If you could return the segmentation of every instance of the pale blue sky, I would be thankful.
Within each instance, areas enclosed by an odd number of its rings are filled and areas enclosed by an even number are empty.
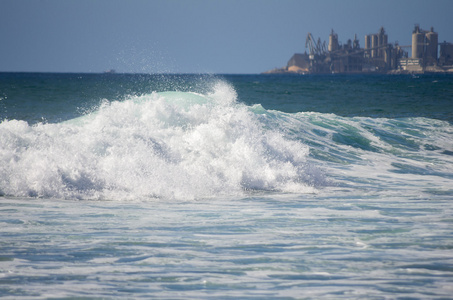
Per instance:
[[[115,69],[119,72],[162,73],[258,73],[277,67],[284,67],[294,52],[305,52],[305,39],[308,32],[327,41],[330,31],[334,29],[343,43],[357,35],[363,48],[365,34],[376,33],[382,25],[388,34],[390,42],[398,41],[402,45],[411,44],[411,35],[415,22],[428,31],[432,25],[439,34],[439,41],[453,42],[453,0],[222,0],[33,0],[0,0],[0,71],[67,72],[101,72],[108,69]]]

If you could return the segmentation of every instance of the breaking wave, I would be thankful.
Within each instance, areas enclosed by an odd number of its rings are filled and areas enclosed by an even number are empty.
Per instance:
[[[26,121],[6,120],[0,123],[0,194],[21,197],[44,197],[74,199],[140,199],[145,198],[192,199],[221,196],[241,195],[250,191],[313,192],[316,175],[307,164],[308,148],[303,142],[286,138],[277,128],[270,126],[261,118],[259,109],[238,103],[236,91],[227,83],[219,81],[212,88],[211,92],[203,94],[187,92],[156,92],[139,96],[132,96],[123,101],[104,102],[96,111],[76,119],[56,124],[39,123],[31,126]]]

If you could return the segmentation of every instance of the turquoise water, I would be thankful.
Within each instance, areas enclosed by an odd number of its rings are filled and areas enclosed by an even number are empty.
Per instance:
[[[162,299],[442,299],[451,297],[453,282],[453,166],[453,77],[442,75],[398,76],[337,76],[63,74],[62,74],[1,73],[0,85],[0,296],[13,299],[42,298],[131,298],[148,297]]]

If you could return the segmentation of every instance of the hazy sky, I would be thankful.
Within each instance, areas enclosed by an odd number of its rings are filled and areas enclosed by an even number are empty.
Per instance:
[[[332,28],[339,36],[340,42],[345,43],[357,34],[361,46],[364,47],[364,34],[376,33],[383,25],[391,43],[398,41],[400,45],[409,45],[414,24],[418,23],[424,29],[429,30],[432,25],[439,36],[439,42],[446,40],[453,43],[453,0],[229,0],[0,0],[0,71],[77,72],[101,72],[108,69],[115,69],[119,72],[160,73],[258,73],[277,67],[283,67],[294,53],[305,52],[305,40],[308,32],[327,41]]]

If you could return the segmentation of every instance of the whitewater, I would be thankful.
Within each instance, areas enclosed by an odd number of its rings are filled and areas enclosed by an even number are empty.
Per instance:
[[[294,190],[302,192],[310,189],[304,182],[304,169],[308,148],[303,144],[284,139],[276,130],[264,130],[259,118],[251,109],[236,103],[236,92],[225,83],[219,83],[212,94],[204,95],[185,92],[154,93],[132,98],[125,101],[104,104],[97,111],[82,117],[59,124],[39,124],[31,127],[24,121],[10,121],[2,123],[0,131],[2,143],[2,174],[9,174],[2,178],[2,192],[7,195],[41,197],[87,199],[134,199],[146,197],[172,199],[194,199],[227,195],[239,195],[248,190]]]
[[[0,124],[0,296],[7,298],[82,298],[239,299],[448,299],[453,293],[453,127],[450,121],[452,78],[421,78],[424,88],[438,89],[446,97],[424,98],[424,104],[418,104],[407,87],[418,83],[416,79],[403,77],[320,77],[284,76],[138,77],[95,75],[31,75],[3,74],[3,79],[12,81],[17,88],[4,87],[0,101],[3,119]],[[382,92],[392,99],[361,111],[341,86],[356,84],[354,91],[388,85]],[[328,85],[337,85],[326,98],[329,102],[306,101],[324,95]],[[319,108],[311,110],[301,109],[297,101]],[[38,109],[33,105],[46,99]],[[415,104],[405,107],[409,98]]]

